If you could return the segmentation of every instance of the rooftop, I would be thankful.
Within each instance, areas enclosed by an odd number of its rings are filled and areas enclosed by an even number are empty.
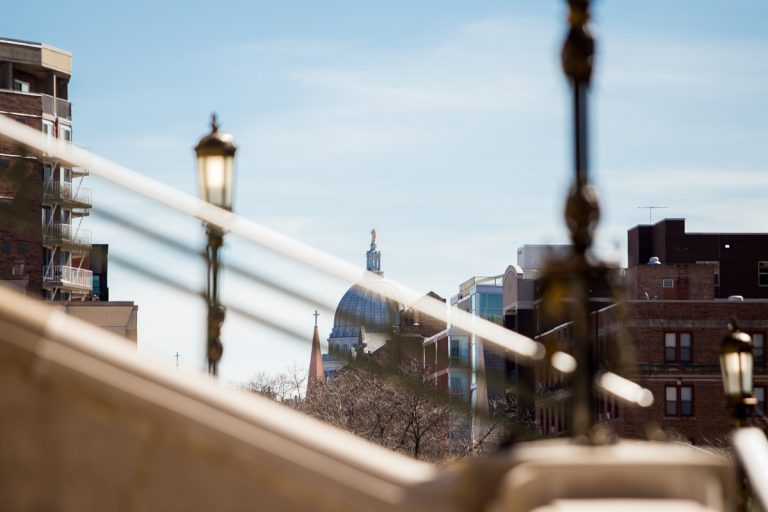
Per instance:
[[[0,61],[5,61],[24,66],[54,71],[63,75],[70,76],[72,68],[72,54],[64,50],[42,43],[10,39],[8,38],[0,38]]]

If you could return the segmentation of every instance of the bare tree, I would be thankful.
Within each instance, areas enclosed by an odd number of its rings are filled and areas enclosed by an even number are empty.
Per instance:
[[[388,448],[425,460],[440,460],[449,455],[448,439],[451,411],[446,393],[439,391],[433,383],[425,381],[423,367],[415,361],[406,359],[398,362],[394,367],[386,361],[366,359],[346,366],[336,378],[326,384],[321,392],[307,398],[300,408],[318,418]]]
[[[264,371],[257,372],[250,380],[243,385],[244,389],[254,392],[281,403],[293,406],[298,406],[304,398],[307,371],[295,363],[290,365],[282,372],[275,374],[271,374]]]

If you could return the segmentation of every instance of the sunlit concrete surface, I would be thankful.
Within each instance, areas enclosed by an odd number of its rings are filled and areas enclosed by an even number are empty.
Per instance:
[[[596,510],[736,510],[736,484],[731,462],[726,456],[684,445],[635,441],[624,441],[603,446],[588,446],[578,445],[569,440],[549,440],[521,445],[515,451],[515,465],[506,472],[499,487],[500,494],[492,508],[493,512]]]
[[[0,431],[4,449],[0,450],[0,510],[308,510],[385,510],[405,508],[405,489],[433,479],[436,468],[385,450],[250,393],[228,388],[203,375],[176,369],[137,354],[132,343],[36,301],[26,299],[5,288],[0,288]]]
[[[53,302],[53,307],[61,308],[69,315],[79,318],[113,333],[137,343],[137,326],[138,306],[129,301],[113,301],[101,302],[71,301],[69,302]]]

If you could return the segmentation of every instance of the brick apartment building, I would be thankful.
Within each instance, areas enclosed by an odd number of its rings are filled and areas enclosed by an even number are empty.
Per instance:
[[[108,251],[106,244],[92,245],[91,232],[81,227],[81,222],[89,213],[91,206],[91,191],[81,185],[88,170],[60,165],[45,155],[30,154],[11,141],[0,137],[0,283],[11,286],[24,294],[56,302],[56,306],[64,311],[136,342],[138,307],[131,301],[110,302],[107,277]],[[68,89],[72,66],[72,54],[45,44],[0,38],[0,113],[43,133],[51,140],[72,141],[72,106],[69,100]]]
[[[79,226],[83,218],[88,215],[91,204],[90,190],[82,186],[82,179],[88,171],[60,165],[44,155],[28,154],[16,144],[0,139],[0,257],[0,278],[29,295],[55,300],[84,299],[92,292],[92,272],[86,265],[91,245],[91,232]],[[68,87],[71,76],[71,53],[44,44],[0,38],[0,113],[44,133],[51,138],[72,142],[72,109],[68,94]]]
[[[731,235],[727,234],[684,234],[684,220],[663,220],[653,226],[640,226],[629,230],[630,265],[626,272],[626,300],[620,304],[612,304],[593,312],[593,324],[598,350],[610,359],[610,352],[631,351],[637,364],[633,379],[654,392],[655,402],[647,411],[628,408],[606,397],[597,403],[598,421],[607,422],[619,435],[638,438],[645,436],[649,426],[656,427],[694,443],[707,444],[722,440],[731,427],[726,409],[719,363],[719,347],[729,319],[737,320],[739,327],[753,337],[755,357],[755,393],[758,399],[758,413],[763,414],[768,375],[765,358],[765,339],[768,332],[768,303],[759,279],[759,262],[768,261],[768,234]],[[537,394],[535,412],[540,432],[544,435],[562,435],[569,429],[568,412],[570,394],[566,379],[556,371],[543,367],[536,370],[535,383]],[[538,339],[549,345],[568,349],[571,343],[570,324],[565,323],[539,335]],[[650,240],[650,236],[641,243],[637,241],[650,233],[657,238],[655,245],[665,255],[678,255],[678,261],[666,261],[643,248]],[[719,243],[723,251],[734,250],[725,256],[715,254]],[[629,341],[621,341],[622,327]],[[726,292],[731,298],[721,298]]]
[[[638,225],[628,231],[628,264],[629,268],[649,262],[650,257],[658,257],[663,264],[690,263],[702,263],[715,265],[715,298],[726,298],[732,295],[739,295],[752,298],[768,298],[768,234],[760,233],[686,233],[684,219],[665,219],[652,225]]]

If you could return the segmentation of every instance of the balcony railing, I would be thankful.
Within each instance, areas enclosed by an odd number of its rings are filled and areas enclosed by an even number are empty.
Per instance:
[[[52,96],[45,94],[41,94],[42,98],[42,108],[44,113],[60,117],[67,119],[71,119],[71,104],[69,101],[59,98],[55,98]]]
[[[44,193],[45,199],[54,199],[71,201],[77,203],[90,207],[92,194],[91,189],[74,185],[68,182],[51,181],[46,183],[44,189]]]
[[[86,247],[90,247],[92,238],[90,230],[80,229],[74,229],[72,225],[65,224],[54,223],[44,226],[43,231],[43,238],[45,243],[56,244],[67,242]]]
[[[69,287],[78,288],[88,291],[92,290],[92,270],[80,269],[68,266],[43,266],[43,281],[44,285],[69,286]]]

